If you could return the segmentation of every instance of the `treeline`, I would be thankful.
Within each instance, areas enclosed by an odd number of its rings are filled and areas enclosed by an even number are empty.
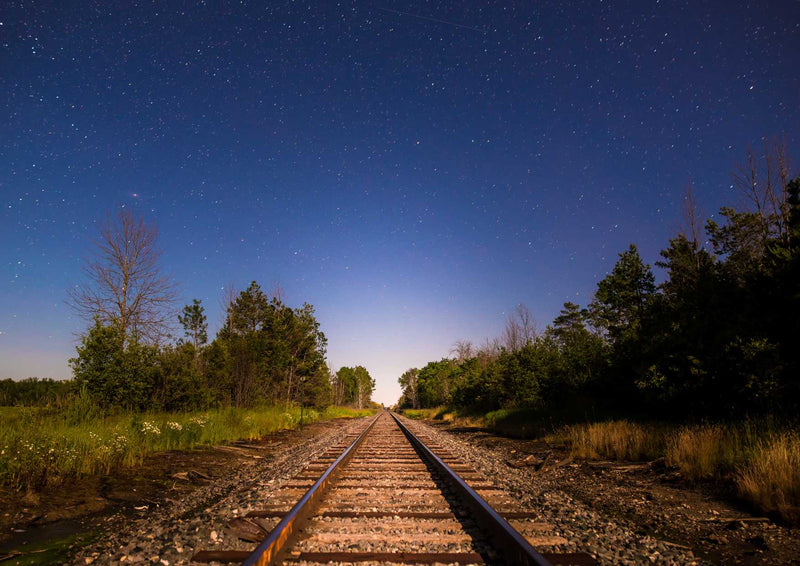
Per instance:
[[[593,299],[586,307],[566,302],[559,316],[540,333],[523,306],[509,320],[503,337],[476,349],[470,343],[457,343],[454,356],[404,373],[399,380],[403,390],[400,406],[421,408],[445,405],[484,412],[500,408],[527,407],[574,415],[637,414],[675,418],[732,418],[765,413],[795,415],[800,407],[800,209],[800,178],[790,180],[783,148],[770,145],[761,161],[751,153],[736,182],[751,206],[741,210],[725,207],[701,228],[690,188],[686,196],[685,227],[662,252],[656,265],[664,270],[666,280],[657,286],[651,267],[642,261],[635,244],[620,254],[612,272],[599,282]]]
[[[327,341],[309,303],[297,308],[288,307],[277,295],[268,296],[254,280],[247,288],[231,298],[227,306],[224,323],[213,340],[207,344],[207,320],[200,300],[185,306],[178,318],[184,330],[184,337],[176,342],[162,346],[139,339],[135,332],[124,333],[118,324],[96,320],[77,348],[77,356],[69,361],[74,373],[73,388],[85,391],[103,406],[124,408],[130,410],[156,409],[168,411],[184,411],[222,406],[251,407],[260,403],[274,404],[292,404],[322,408],[333,403],[365,406],[369,401],[375,384],[364,367],[340,369],[335,375],[330,372],[325,359]]]
[[[53,403],[63,398],[70,393],[72,384],[68,381],[31,377],[18,381],[7,379],[0,380],[0,406],[39,406]]]
[[[208,325],[203,305],[197,299],[176,314],[177,286],[161,267],[161,251],[157,245],[158,229],[125,207],[100,223],[92,254],[84,260],[85,281],[69,289],[69,305],[91,324],[77,349],[77,356],[69,361],[73,371],[73,390],[104,408],[119,407],[129,410],[184,411],[224,406],[251,407],[262,403],[322,407],[336,402],[366,405],[375,385],[364,368],[343,368],[334,376],[325,361],[327,341],[309,303],[293,309],[283,302],[280,288],[267,295],[255,281],[238,294],[229,288],[224,299],[224,323],[212,341],[208,344]],[[176,341],[171,335],[177,321],[183,328],[184,336]],[[357,380],[347,372],[359,374]]]

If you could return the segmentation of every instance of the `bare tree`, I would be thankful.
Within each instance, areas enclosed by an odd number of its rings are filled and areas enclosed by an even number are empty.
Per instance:
[[[475,357],[478,361],[480,369],[484,369],[497,358],[501,350],[501,344],[499,338],[488,339],[490,338],[485,338],[481,346],[478,347],[475,353]]]
[[[83,268],[88,280],[85,284],[76,286],[69,291],[68,303],[79,315],[90,321],[96,318],[102,322],[116,324],[122,332],[122,336],[157,343],[167,335],[173,324],[176,312],[174,307],[177,296],[177,287],[171,278],[163,272],[159,264],[162,253],[156,243],[158,231],[155,225],[145,223],[143,217],[137,217],[129,210],[123,209],[113,218],[107,212],[105,220],[100,226],[98,237],[93,239],[94,251],[91,257],[85,259]]]
[[[268,295],[271,300],[283,303],[285,302],[285,291],[283,287],[279,281],[275,280],[272,283],[268,291]]]
[[[761,223],[762,240],[766,242],[770,238],[774,237],[782,241],[788,241],[788,212],[789,214],[787,187],[790,176],[785,140],[776,140],[764,141],[763,156],[758,156],[752,148],[748,149],[745,163],[738,166],[733,176],[734,183],[749,203]]]
[[[474,348],[472,343],[468,340],[458,340],[454,345],[451,351],[451,353],[455,354],[458,362],[460,363],[474,357]]]
[[[693,243],[696,249],[702,248],[700,241],[702,237],[702,213],[699,208],[692,185],[690,182],[686,188],[683,200],[683,224],[681,231],[688,240]]]
[[[535,341],[538,333],[535,320],[525,304],[519,303],[514,313],[508,316],[502,339],[502,344],[508,351],[515,352]]]
[[[238,295],[239,294],[235,285],[232,281],[221,288],[222,292],[219,302],[221,320],[220,321],[220,328],[230,332],[229,324],[230,320],[230,310]]]

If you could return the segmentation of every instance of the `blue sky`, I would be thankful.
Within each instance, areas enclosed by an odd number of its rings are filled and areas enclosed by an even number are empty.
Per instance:
[[[243,3],[5,3],[0,12],[0,87],[6,93],[0,141],[0,240],[0,377],[69,377],[67,361],[85,324],[65,306],[66,289],[82,280],[80,263],[105,212],[128,206],[159,226],[164,265],[180,284],[183,303],[200,298],[216,331],[223,286],[282,285],[290,304],[312,303],[328,339],[330,366],[363,364],[378,381],[377,399],[390,404],[400,395],[396,379],[405,369],[447,356],[456,339],[482,340],[500,333],[507,313],[524,302],[544,327],[567,299],[585,305],[619,253],[634,242],[651,264],[680,225],[683,191],[692,182],[705,216],[740,202],[730,176],[748,148],[774,136],[784,137],[791,157],[800,137],[800,4],[784,0],[753,8],[742,2],[562,3],[396,2]]]

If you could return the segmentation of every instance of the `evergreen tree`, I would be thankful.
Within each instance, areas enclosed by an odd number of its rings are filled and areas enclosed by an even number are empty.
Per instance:
[[[200,300],[194,299],[192,305],[185,305],[181,314],[178,315],[179,322],[184,327],[185,336],[191,338],[195,350],[198,350],[200,346],[207,342],[207,320]]]

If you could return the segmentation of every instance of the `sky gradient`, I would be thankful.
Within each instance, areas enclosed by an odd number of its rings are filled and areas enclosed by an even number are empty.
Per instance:
[[[587,304],[596,286],[630,242],[651,265],[680,225],[684,190],[692,182],[705,218],[740,201],[730,176],[750,145],[759,148],[765,138],[782,137],[796,160],[800,131],[800,2],[778,1],[756,5],[739,2],[334,2],[333,3],[4,2],[0,10],[0,87],[4,95],[0,149],[0,378],[70,377],[67,363],[86,324],[65,306],[66,290],[82,280],[81,263],[106,212],[128,206],[158,225],[164,265],[180,284],[182,303],[202,299],[213,336],[220,324],[222,287],[231,284],[242,290],[253,279],[267,289],[279,282],[290,306],[312,303],[328,340],[329,366],[364,365],[377,380],[376,400],[393,404],[401,392],[395,380],[407,368],[447,356],[457,339],[481,342],[500,333],[508,312],[525,302],[543,328],[567,301]]]

